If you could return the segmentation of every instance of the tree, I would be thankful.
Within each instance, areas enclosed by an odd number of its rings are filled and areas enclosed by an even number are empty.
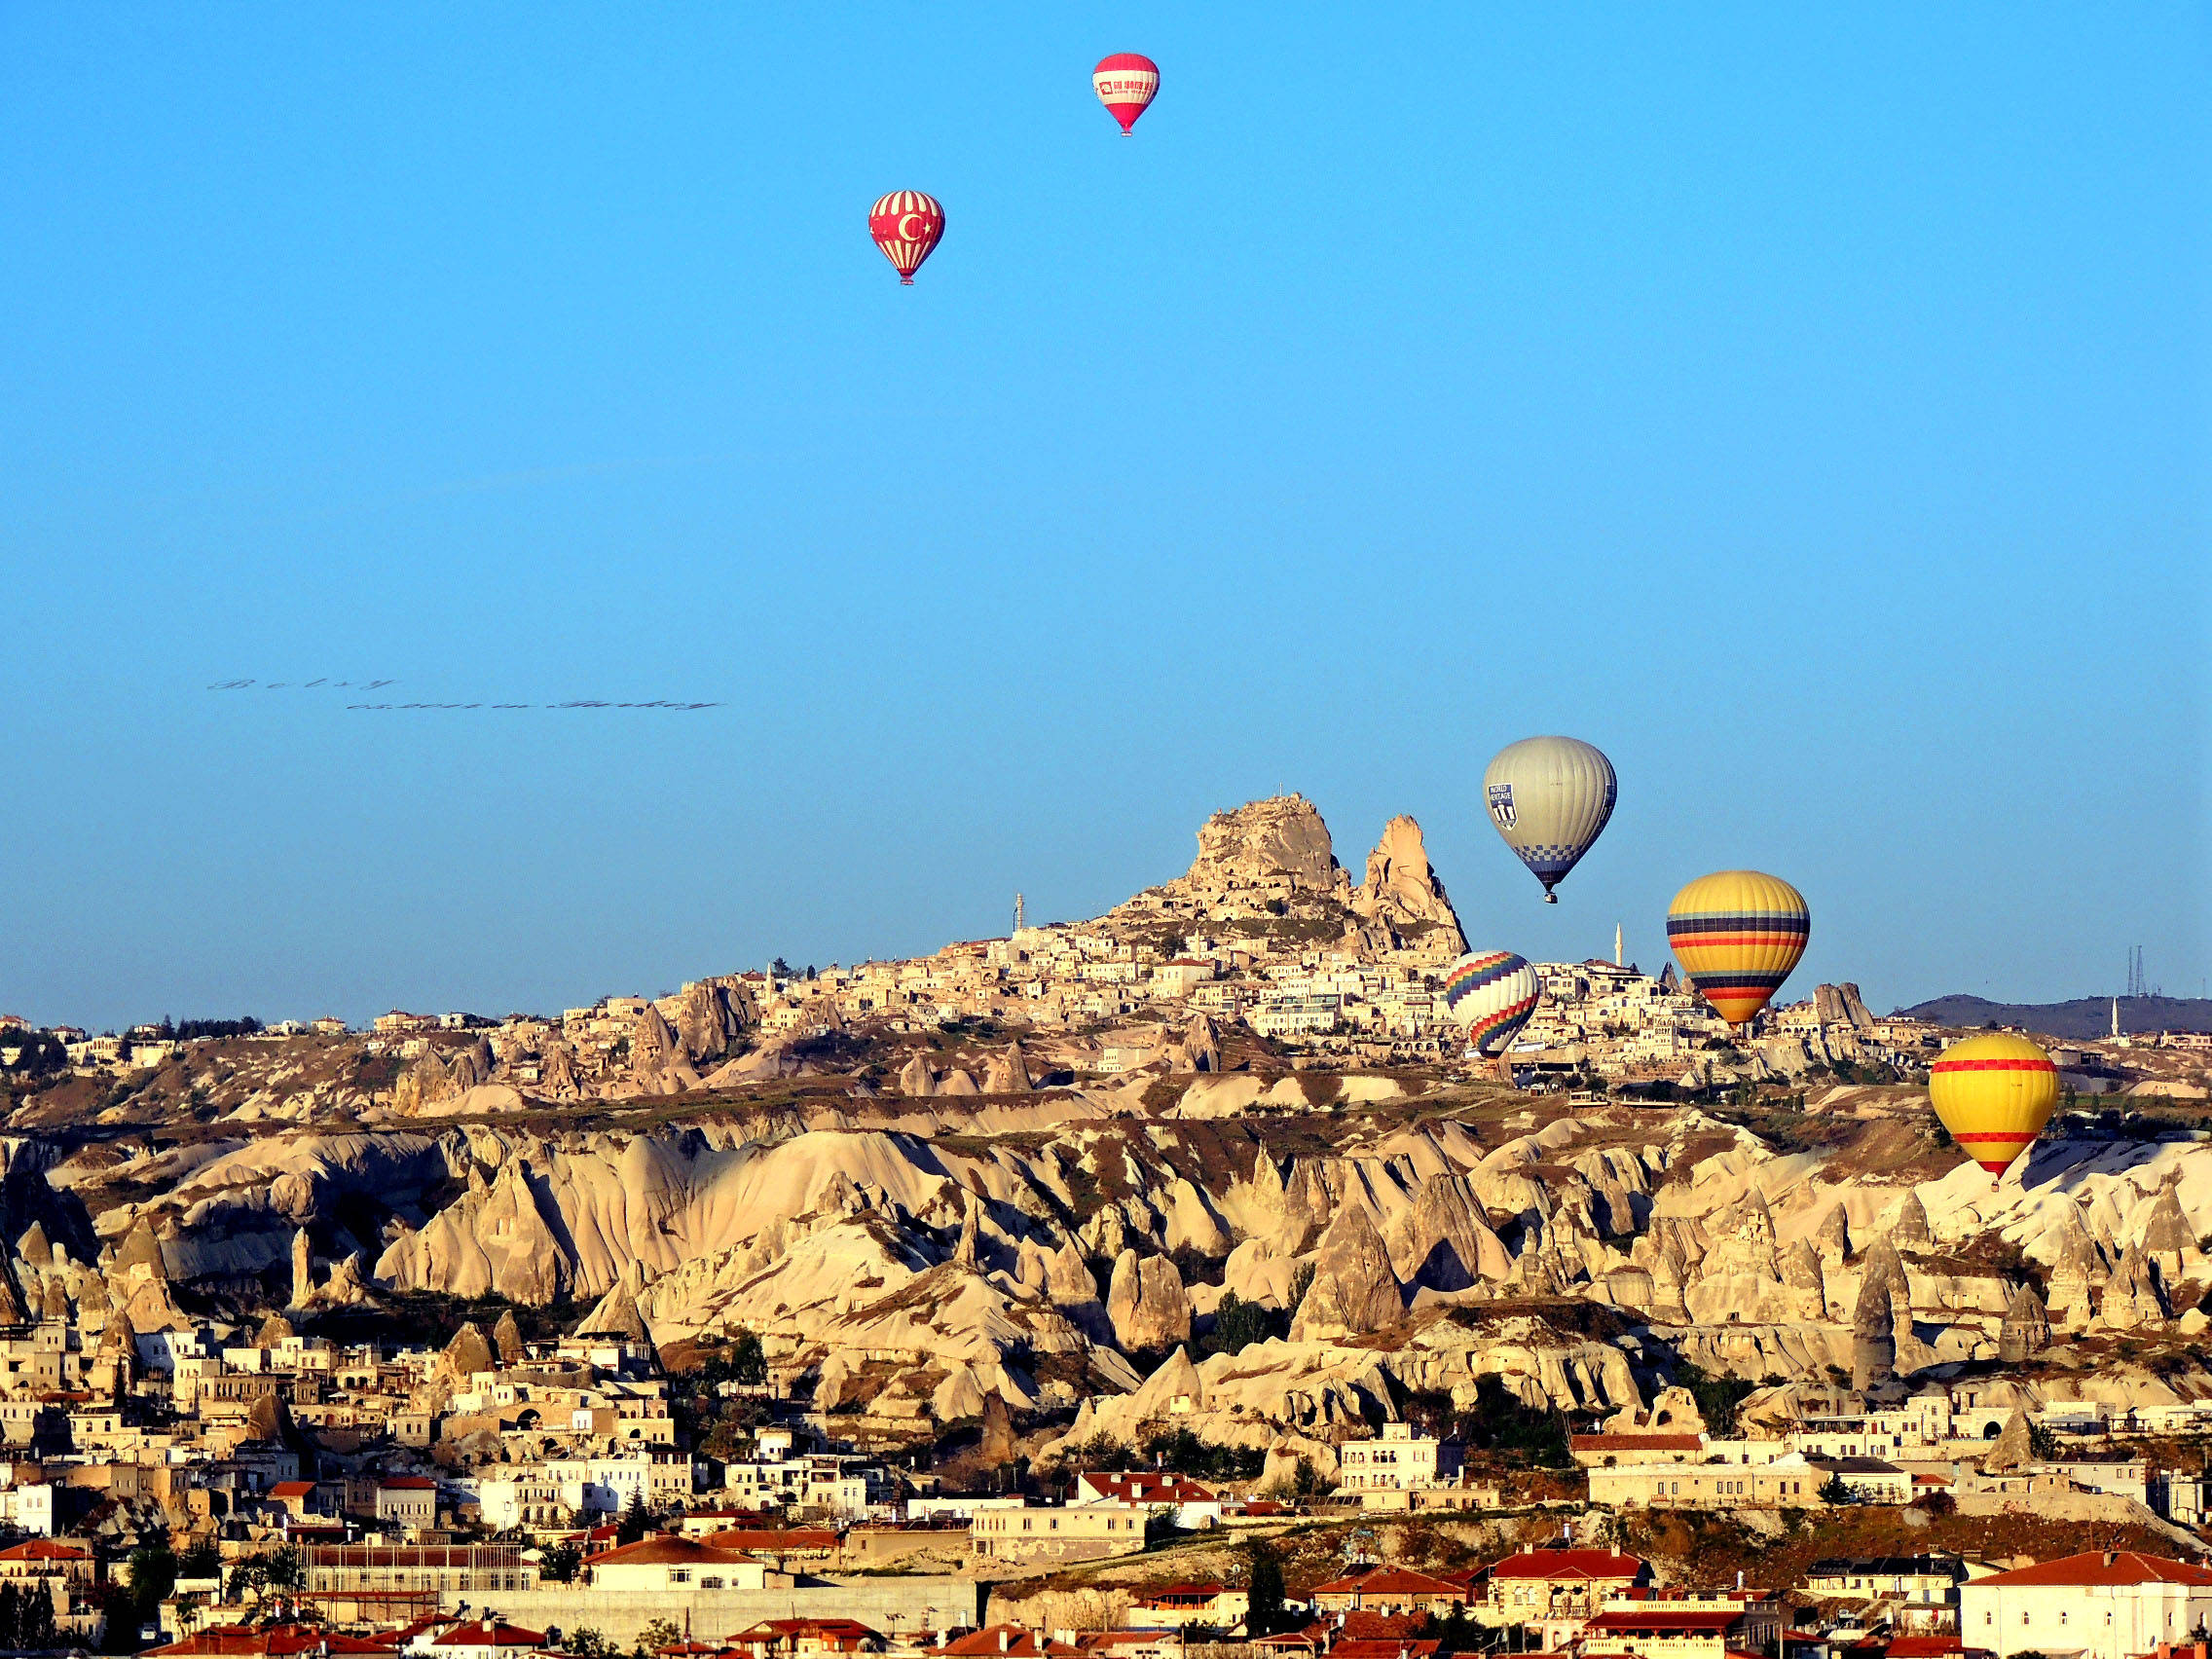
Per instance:
[[[682,1632],[674,1622],[664,1618],[657,1618],[646,1622],[637,1640],[635,1652],[648,1659],[663,1648],[675,1645],[682,1641]]]
[[[2059,1455],[2060,1450],[2055,1432],[2043,1423],[2031,1419],[2027,1425],[2030,1452],[2036,1459],[2046,1461],[2052,1459]]]
[[[613,1645],[596,1628],[580,1626],[567,1637],[563,1645],[566,1652],[580,1659],[611,1659],[615,1652]]]
[[[221,1555],[218,1547],[212,1538],[203,1538],[187,1549],[177,1562],[176,1572],[177,1577],[195,1579],[217,1578],[221,1577]]]
[[[1857,1501],[1856,1494],[1853,1490],[1844,1480],[1840,1473],[1832,1473],[1819,1491],[1819,1495],[1824,1502],[1830,1505],[1847,1505]]]
[[[618,1521],[616,1536],[618,1545],[626,1545],[641,1541],[651,1528],[652,1518],[645,1503],[642,1488],[634,1488]]]
[[[541,1553],[539,1564],[539,1577],[544,1581],[566,1584],[573,1580],[582,1564],[582,1552],[576,1544],[564,1541],[546,1547]]]
[[[760,1385],[766,1382],[766,1366],[762,1346],[757,1336],[749,1330],[740,1332],[735,1345],[730,1364],[732,1379],[742,1384]]]
[[[266,1566],[266,1582],[271,1589],[297,1590],[305,1587],[306,1580],[304,1558],[296,1547],[286,1546],[268,1556]]]
[[[1248,1346],[1283,1333],[1285,1326],[1272,1310],[1258,1304],[1243,1301],[1233,1289],[1225,1293],[1217,1307],[1212,1331],[1203,1346],[1206,1351],[1235,1354]]]
[[[130,1591],[142,1611],[156,1607],[171,1594],[177,1574],[177,1561],[165,1541],[142,1546],[132,1551],[129,1559]]]
[[[1478,1647],[1477,1631],[1467,1617],[1463,1607],[1456,1604],[1448,1617],[1440,1621],[1431,1616],[1424,1634],[1438,1641],[1437,1653],[1440,1657],[1467,1652]]]
[[[1247,1639],[1254,1640],[1275,1633],[1283,1624],[1284,1583],[1279,1558],[1266,1542],[1256,1542],[1251,1546],[1247,1587],[1248,1593]]]

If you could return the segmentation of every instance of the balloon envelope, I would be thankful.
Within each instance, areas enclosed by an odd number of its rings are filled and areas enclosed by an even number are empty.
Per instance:
[[[943,234],[945,218],[941,205],[933,198],[921,192],[900,191],[883,195],[869,211],[869,234],[900,275],[903,285],[911,285],[912,274],[935,248]]]
[[[2045,1050],[2024,1038],[2000,1032],[1969,1037],[1949,1048],[1931,1069],[1930,1099],[1937,1118],[1972,1160],[1996,1177],[2034,1143],[2048,1121],[2059,1093],[2056,1068]]]
[[[1809,938],[1810,914],[1803,897],[1789,883],[1758,871],[1733,870],[1704,876],[1680,889],[1669,910],[1668,931],[1671,947],[1697,991],[1731,1024],[1745,1024],[1764,1007],[1800,959]]]
[[[1491,760],[1484,774],[1485,805],[1498,833],[1542,884],[1547,895],[1572,868],[1604,830],[1615,804],[1618,780],[1605,755],[1588,743],[1565,736],[1541,736],[1510,744]]]
[[[1108,55],[1097,64],[1093,73],[1094,92],[1120,125],[1124,135],[1129,135],[1134,125],[1157,93],[1160,78],[1157,63],[1140,54],[1122,53]]]
[[[1500,950],[1463,954],[1444,974],[1442,993],[1449,1015],[1464,1031],[1469,1047],[1490,1057],[1502,1053],[1515,1035],[1529,1022],[1538,1003],[1541,986],[1536,973],[1525,959],[1513,952]]]

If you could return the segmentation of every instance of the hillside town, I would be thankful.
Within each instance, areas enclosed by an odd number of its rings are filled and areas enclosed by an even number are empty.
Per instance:
[[[1049,1077],[1083,1081],[1224,1069],[1224,1045],[1247,1042],[1305,1070],[1426,1066],[1460,1075],[1473,1072],[1438,990],[1440,973],[1468,943],[1413,819],[1392,819],[1353,885],[1310,801],[1290,794],[1218,814],[1199,830],[1199,855],[1186,874],[1088,922],[1016,925],[1006,937],[951,943],[929,957],[796,970],[783,963],[689,981],[666,995],[615,994],[552,1015],[388,1012],[356,1035],[339,1018],[277,1022],[251,1034],[258,1042],[350,1044],[364,1056],[413,1069],[395,1087],[364,1095],[366,1113],[456,1110],[474,1088],[502,1089],[468,1100],[470,1111],[527,1098],[568,1100],[736,1088],[792,1076],[847,1073],[864,1088],[913,1096],[1024,1093]],[[1655,977],[1623,960],[1617,928],[1610,957],[1537,964],[1542,1003],[1493,1073],[1522,1087],[1695,1093],[1766,1083],[1921,1081],[1946,1040],[1943,1028],[1906,1015],[1875,1016],[1850,982],[1764,1011],[1747,1033],[1733,1028],[1666,964]],[[2117,1002],[2111,1041],[2069,1045],[2058,1052],[2065,1088],[2076,1096],[2135,1092],[2192,1097],[2200,1086],[2174,1071],[2212,1060],[2212,1036],[2184,1032],[2120,1035]],[[40,1033],[0,1015],[0,1065],[19,1069],[46,1053],[87,1075],[125,1077],[175,1063],[190,1048],[239,1034],[182,1036],[157,1025],[96,1035],[66,1026]],[[932,1065],[912,1045],[944,1031],[1006,1033],[1007,1045],[972,1065]]]
[[[2051,1653],[2166,1659],[2203,1641],[2212,1603],[2205,1546],[2212,1398],[2157,1407],[2035,1403],[2013,1382],[1983,1379],[1750,1397],[1677,1386],[1581,1428],[1507,1404],[1565,1455],[1514,1458],[1445,1424],[1399,1419],[1338,1444],[1336,1479],[1200,1478],[1151,1465],[997,1464],[965,1481],[857,1452],[836,1438],[837,1417],[770,1383],[757,1352],[674,1380],[636,1326],[529,1343],[509,1312],[490,1335],[466,1324],[441,1349],[303,1337],[278,1313],[253,1331],[207,1323],[126,1342],[59,1318],[28,1321],[5,1333],[10,1483],[0,1490],[0,1608],[18,1648],[63,1644],[181,1656],[257,1654],[696,1655],[1293,1652],[1355,1659],[1528,1649],[1628,1659]],[[1755,1582],[1721,1583],[1623,1547],[1659,1515],[1718,1518],[1776,1560],[1833,1516],[1901,1540],[1892,1553],[1814,1556]],[[1944,1529],[2025,1518],[2132,1544],[2052,1557],[1902,1546]],[[2007,1333],[2017,1353],[2048,1333]]]
[[[1992,1176],[1930,1114],[1929,1069],[1958,1031],[1868,1006],[1843,982],[1732,1027],[1677,977],[1607,955],[1535,966],[1536,1008],[1500,1056],[1466,1052],[1438,984],[1469,943],[1411,819],[1393,819],[1353,883],[1309,802],[1284,795],[1215,816],[1187,873],[1088,921],[1029,926],[909,961],[750,969],[540,1015],[387,1013],[368,1025],[170,1019],[118,1035],[11,1022],[0,1038],[1,1646],[177,1655],[431,1655],[441,1659],[794,1659],[824,1653],[1351,1659],[1543,1650],[1600,1659],[2205,1657],[2212,1306],[2212,1038],[2123,1030],[2050,1047],[2064,1100],[2032,1152]]]

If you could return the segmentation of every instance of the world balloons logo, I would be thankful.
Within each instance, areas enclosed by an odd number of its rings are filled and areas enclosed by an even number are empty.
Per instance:
[[[942,237],[946,219],[942,206],[932,197],[921,192],[896,191],[879,198],[870,211],[868,223],[870,236],[899,274],[903,285],[911,285],[913,273],[928,258]]]
[[[1788,882],[1762,872],[1733,869],[1704,876],[1681,888],[1671,905],[1667,924],[1670,945],[1697,992],[1732,1025],[1746,1026],[1768,1002],[1801,958],[1810,934],[1810,912],[1803,896]]]
[[[1463,954],[1445,971],[1441,993],[1450,1016],[1464,1031],[1469,1048],[1486,1056],[1498,1056],[1531,1017],[1540,998],[1540,981],[1530,962],[1513,952],[1497,950]]]
[[[1543,886],[1545,903],[1557,903],[1554,890],[1594,844],[1611,816],[1617,796],[1617,781],[1611,764],[1601,751],[1586,742],[1564,736],[1540,736],[1510,744],[1491,760],[1484,774],[1484,803],[1498,833]]]
[[[1139,54],[1118,53],[1101,59],[1093,71],[1093,89],[1100,101],[1119,124],[1124,136],[1132,135],[1133,126],[1157,94],[1161,75],[1156,62]]]
[[[2059,1092],[2056,1069],[2048,1054],[2032,1041],[2011,1034],[1990,1033],[1967,1038],[1951,1046],[1931,1067],[1930,1101],[1939,1121],[1971,1158],[1996,1178],[2035,1142],[2049,1120]]]

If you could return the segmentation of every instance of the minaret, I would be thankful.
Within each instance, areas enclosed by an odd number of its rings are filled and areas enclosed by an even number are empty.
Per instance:
[[[2120,1035],[2120,1023],[2118,1009],[2118,998],[2113,998],[2111,1006],[2111,1036],[2116,1039]]]
[[[1616,967],[1623,965],[1624,960],[1623,938],[1622,924],[1616,922],[1616,928],[1613,962]]]
[[[1015,897],[1014,910],[1014,931],[1016,935],[1024,929],[1024,895],[1018,891]]]

